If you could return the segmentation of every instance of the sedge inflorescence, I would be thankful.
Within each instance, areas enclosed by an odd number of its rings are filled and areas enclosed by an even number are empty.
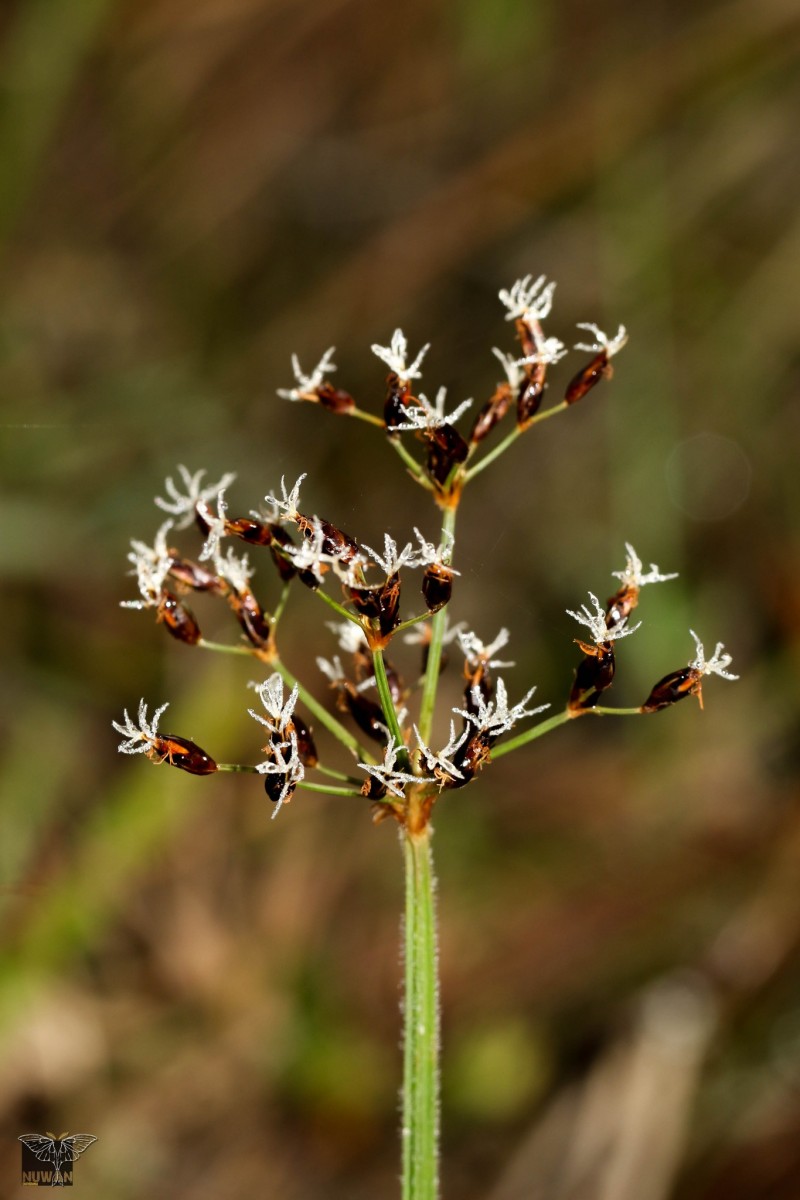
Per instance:
[[[261,707],[248,708],[262,735],[261,756],[254,764],[219,763],[189,739],[157,730],[164,704],[148,719],[146,702],[114,727],[124,738],[118,749],[197,774],[231,770],[259,773],[276,814],[302,788],[365,797],[377,817],[392,816],[412,831],[425,825],[442,794],[466,786],[501,752],[519,747],[562,723],[587,714],[654,713],[694,694],[702,702],[702,681],[712,673],[731,681],[730,657],[719,643],[709,659],[694,631],[695,653],[688,664],[662,677],[637,709],[608,709],[600,703],[615,679],[617,644],[640,628],[631,618],[643,587],[676,578],[651,564],[647,570],[630,543],[612,595],[603,603],[595,593],[568,614],[580,626],[579,659],[565,703],[539,725],[528,723],[552,705],[534,703],[535,686],[512,701],[503,672],[515,666],[503,654],[510,635],[504,627],[488,641],[448,617],[459,573],[454,566],[456,517],[465,487],[536,423],[573,407],[612,374],[612,360],[628,341],[624,326],[609,337],[593,323],[580,323],[590,336],[573,347],[587,357],[566,380],[560,400],[545,406],[553,370],[569,352],[565,344],[543,328],[551,313],[555,284],[529,275],[499,294],[519,343],[514,352],[493,348],[503,376],[467,424],[458,428],[474,401],[449,402],[444,387],[431,399],[418,386],[428,345],[413,353],[402,330],[371,350],[388,370],[380,413],[362,408],[351,392],[333,385],[333,346],[309,372],[292,356],[295,385],[278,391],[286,401],[310,403],[379,428],[415,483],[429,492],[440,520],[432,533],[413,527],[403,543],[386,534],[375,548],[316,513],[306,502],[306,475],[265,495],[261,508],[242,514],[227,499],[236,477],[227,473],[214,482],[180,465],[155,503],[165,516],[150,543],[134,539],[128,556],[139,594],[122,606],[151,611],[172,637],[189,646],[246,655],[262,666],[262,678],[251,683]],[[293,587],[308,587],[338,618],[328,623],[338,645],[316,661],[332,704],[296,678],[279,654],[279,627]],[[204,592],[228,606],[240,629],[240,639],[222,645],[206,641],[189,602],[190,594]],[[433,739],[438,681],[443,667],[460,655],[464,699],[448,713],[449,734],[442,745]],[[343,773],[326,764],[315,743],[322,725],[353,757],[352,769]],[[418,645],[423,659],[411,683],[402,678],[394,650],[404,643]],[[175,535],[194,525],[199,544],[191,557],[175,545]],[[270,606],[251,582],[265,564],[273,579]]]

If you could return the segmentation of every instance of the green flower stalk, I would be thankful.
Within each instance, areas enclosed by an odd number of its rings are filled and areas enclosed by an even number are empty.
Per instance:
[[[609,338],[595,324],[580,324],[594,339],[574,347],[589,357],[567,380],[561,401],[543,407],[551,370],[569,353],[563,342],[543,330],[552,308],[554,284],[527,276],[499,294],[519,343],[517,354],[494,349],[504,375],[464,432],[457,425],[473,402],[463,401],[448,413],[444,387],[431,402],[417,386],[428,345],[411,358],[403,331],[371,349],[388,369],[380,414],[360,406],[353,394],[331,383],[333,347],[308,374],[292,356],[295,385],[278,393],[292,402],[314,403],[333,415],[357,418],[381,430],[413,483],[430,494],[436,509],[435,536],[414,529],[417,545],[386,535],[380,552],[300,504],[305,475],[267,495],[261,510],[231,516],[227,494],[235,480],[230,473],[210,485],[182,465],[155,502],[165,515],[152,544],[135,540],[128,556],[140,595],[123,606],[152,612],[173,639],[192,647],[251,658],[262,676],[251,683],[259,706],[248,709],[261,734],[260,758],[254,763],[218,762],[192,739],[158,730],[165,703],[149,717],[146,703],[113,725],[123,738],[118,750],[195,774],[258,774],[276,816],[306,791],[356,799],[379,822],[398,825],[405,863],[402,1200],[435,1200],[439,1193],[439,1007],[432,818],[449,793],[467,786],[493,761],[582,716],[642,715],[662,710],[691,695],[702,701],[702,682],[711,673],[732,681],[730,657],[719,643],[708,660],[694,631],[695,653],[689,664],[661,677],[639,707],[614,707],[601,703],[616,680],[616,644],[639,629],[631,620],[643,587],[675,578],[643,564],[630,543],[614,594],[603,604],[596,595],[568,614],[581,626],[580,657],[561,706],[541,722],[527,724],[551,705],[531,705],[535,686],[513,703],[503,675],[514,663],[498,656],[510,639],[504,627],[489,641],[449,619],[456,589],[456,519],[467,485],[541,421],[569,410],[612,375],[611,361],[628,340],[624,327]],[[327,699],[297,677],[280,656],[281,630],[300,586],[319,597],[321,618],[332,609],[341,620],[319,622],[335,634],[338,652],[316,661],[329,686]],[[219,643],[206,640],[186,598],[201,591],[227,606],[239,627],[238,640]],[[462,702],[446,714],[450,733],[442,743],[439,680],[457,646],[464,685]],[[331,746],[318,747],[312,721],[353,758],[351,771],[340,771],[325,760]],[[273,577],[271,607],[251,585],[261,563]],[[194,558],[172,543],[193,524],[202,541]],[[422,663],[409,674],[407,645],[422,647]],[[421,582],[415,594],[408,586],[416,570]],[[235,542],[245,542],[248,553],[236,553]]]

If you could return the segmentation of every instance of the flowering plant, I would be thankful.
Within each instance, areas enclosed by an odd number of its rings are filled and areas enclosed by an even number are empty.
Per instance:
[[[708,660],[694,631],[695,654],[689,664],[662,677],[637,708],[606,707],[601,701],[615,679],[615,644],[640,628],[630,620],[644,586],[673,579],[652,563],[647,571],[630,543],[614,594],[603,604],[595,594],[569,615],[587,631],[576,643],[581,654],[565,704],[555,714],[531,726],[523,724],[551,706],[532,703],[535,686],[512,704],[501,671],[515,664],[497,657],[510,639],[505,627],[489,643],[448,616],[458,572],[454,566],[456,516],[465,487],[534,425],[573,406],[612,373],[611,361],[628,340],[624,327],[609,338],[594,324],[581,324],[594,338],[574,347],[591,357],[567,381],[561,401],[543,408],[550,370],[568,353],[564,344],[542,328],[551,311],[555,284],[528,276],[499,293],[520,344],[516,355],[493,349],[504,375],[463,433],[456,424],[473,403],[467,399],[447,413],[446,388],[438,389],[434,402],[415,389],[428,346],[411,358],[404,333],[397,329],[388,345],[371,348],[389,370],[381,415],[362,409],[351,394],[331,383],[333,347],[308,374],[293,355],[295,385],[278,393],[290,401],[309,402],[380,428],[416,483],[430,493],[442,521],[432,541],[419,530],[401,547],[387,533],[378,551],[300,504],[304,477],[267,495],[263,508],[243,516],[231,516],[226,495],[235,478],[228,473],[211,485],[182,465],[155,503],[167,515],[151,544],[133,540],[129,557],[140,595],[125,606],[151,610],[175,639],[199,648],[248,656],[266,668],[266,677],[251,683],[261,707],[247,710],[266,733],[260,761],[254,764],[219,763],[187,737],[158,732],[165,703],[149,719],[143,699],[135,722],[127,713],[113,726],[123,737],[119,750],[200,775],[236,770],[260,774],[275,817],[302,790],[358,797],[368,802],[376,820],[393,819],[400,828],[406,861],[404,1085],[403,1089],[403,1200],[427,1200],[437,1193],[439,1043],[431,837],[431,815],[448,791],[464,787],[499,757],[578,717],[653,713],[695,694],[702,704],[702,682],[710,673],[734,680],[721,643]],[[279,656],[279,626],[294,586],[306,586],[338,617],[331,626],[342,654],[316,660],[334,696],[334,712],[297,679]],[[185,598],[191,591],[209,593],[228,604],[241,628],[240,641],[221,644],[206,640]],[[434,726],[439,677],[456,643],[463,659],[464,702],[450,711],[448,740],[435,749]],[[247,553],[235,553],[236,540],[269,563],[276,576],[276,601],[266,609],[251,587],[254,572]],[[317,751],[315,733],[323,726],[354,758],[348,773],[332,768]],[[419,683],[407,686],[397,669],[394,651],[399,639],[422,647]],[[174,547],[172,536],[194,523],[204,541],[195,560]],[[401,602],[409,604],[409,576],[419,571],[422,602],[414,616],[401,616]],[[504,421],[512,427],[490,450],[487,442]]]

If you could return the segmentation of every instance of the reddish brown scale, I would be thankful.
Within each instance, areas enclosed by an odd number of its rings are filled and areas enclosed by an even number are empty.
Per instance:
[[[574,376],[567,386],[564,398],[568,405],[574,404],[580,400],[603,379],[610,379],[613,373],[613,369],[609,361],[607,352],[603,350],[596,354],[592,360]]]
[[[219,576],[207,570],[198,564],[171,552],[169,574],[180,587],[196,591],[207,591],[223,595],[227,590],[227,585]]]
[[[517,395],[517,425],[524,428],[536,414],[541,406],[545,389],[545,380],[547,367],[545,363],[537,363],[527,364],[525,378],[519,388]]]
[[[335,387],[330,383],[323,383],[316,389],[314,393],[322,407],[335,414],[343,414],[352,411],[355,407],[355,399],[346,391]]]
[[[478,711],[478,705],[472,693],[475,688],[485,703],[489,703],[494,695],[494,682],[485,665],[481,663],[478,668],[471,673],[465,669],[466,686],[464,696],[464,706],[467,711],[476,715]]]
[[[286,775],[280,772],[271,772],[264,775],[264,790],[269,799],[274,803],[279,803],[283,794],[283,803],[288,803],[291,799],[296,789],[296,784],[291,784],[284,794],[284,790],[286,783]]]
[[[275,541],[273,527],[269,524],[259,520],[244,517],[231,520],[225,522],[225,533],[237,537],[251,545],[270,546]]]
[[[424,599],[429,612],[434,613],[446,605],[451,600],[453,580],[453,572],[444,564],[432,563],[425,570],[422,577],[421,588]]]
[[[611,686],[615,672],[615,660],[611,641],[593,646],[580,642],[578,644],[583,651],[585,656],[577,668],[567,707],[572,711],[577,712],[592,708],[596,706],[603,692]]]
[[[400,601],[401,583],[399,573],[395,572],[393,575],[389,576],[380,591],[380,606],[378,616],[380,632],[384,637],[388,637],[399,623],[400,619],[399,605]]]
[[[505,416],[511,404],[512,396],[509,384],[506,382],[499,384],[494,394],[478,413],[469,436],[470,445],[476,445],[486,438],[491,431]]]
[[[347,591],[355,609],[361,616],[378,620],[382,636],[388,636],[399,622],[400,578],[398,573],[394,573],[382,584],[369,587],[348,587]]]
[[[702,709],[702,673],[694,667],[689,666],[669,674],[662,678],[653,688],[649,696],[641,707],[642,713],[651,713],[672,705],[689,696],[697,695]]]
[[[461,779],[455,778],[448,782],[449,788],[456,789],[467,785],[491,758],[491,747],[497,739],[483,731],[476,731],[458,750],[452,760],[454,765],[462,775]]]
[[[380,614],[381,609],[380,596],[383,585],[378,586],[349,586],[347,591],[357,613],[361,616],[371,619],[376,619]]]
[[[640,588],[630,585],[622,585],[616,593],[608,599],[606,611],[606,628],[611,629],[616,627],[629,616],[638,603]]]
[[[387,377],[387,390],[383,414],[387,432],[392,433],[396,426],[404,423],[407,419],[407,407],[411,404],[415,403],[416,399],[411,393],[407,382],[402,382],[395,373],[390,373]]]
[[[271,622],[264,612],[254,594],[249,590],[229,593],[228,601],[249,641],[257,648],[263,648],[270,643],[271,635]]]
[[[337,556],[345,562],[349,562],[360,552],[361,548],[355,539],[328,521],[319,518],[315,519],[299,513],[295,519],[298,527],[306,538],[311,539],[315,536],[315,525],[319,526],[323,535],[321,545],[323,553]]]
[[[218,771],[217,764],[202,748],[190,740],[172,734],[164,734],[156,737],[147,753],[150,758],[196,775],[207,775]]]
[[[297,577],[300,582],[311,590],[316,591],[320,586],[321,582],[314,570],[307,568],[297,569]]]
[[[368,775],[363,782],[361,789],[361,794],[367,798],[376,801],[383,799],[387,794],[387,789],[386,785],[373,775]]]
[[[311,729],[302,718],[295,713],[290,721],[297,739],[297,754],[304,767],[311,768],[317,766],[319,759]]]
[[[284,583],[288,582],[297,574],[296,569],[290,558],[280,553],[278,546],[291,546],[295,544],[289,533],[278,525],[271,525],[272,541],[270,545],[270,552],[277,568],[281,579]]]
[[[423,437],[428,443],[427,472],[440,486],[445,484],[455,466],[465,461],[469,454],[469,445],[458,431],[447,422],[440,426],[423,432]]]
[[[531,328],[527,321],[521,318],[517,318],[515,322],[515,329],[522,348],[522,357],[528,357],[533,356],[537,351],[537,345]],[[541,328],[538,322],[534,322],[537,329],[541,335]]]
[[[157,609],[157,621],[165,624],[168,631],[174,638],[189,645],[196,645],[201,639],[201,631],[193,615],[178,599],[173,593],[165,591],[161,596]]]

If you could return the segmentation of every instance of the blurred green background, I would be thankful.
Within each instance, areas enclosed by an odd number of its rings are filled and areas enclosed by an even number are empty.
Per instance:
[[[570,342],[581,319],[631,330],[613,379],[564,416],[532,432],[466,494],[453,613],[487,638],[509,626],[512,697],[538,682],[538,700],[562,702],[577,658],[566,608],[610,589],[627,541],[681,580],[644,593],[641,632],[620,647],[615,703],[632,703],[692,653],[687,627],[731,650],[740,683],[708,682],[704,713],[691,702],[648,720],[581,722],[500,761],[471,788],[444,798],[437,821],[444,1040],[444,1189],[459,1200],[795,1200],[800,1193],[800,815],[798,811],[798,351],[800,12],[789,0],[717,3],[443,0],[388,6],[362,0],[18,0],[3,7],[0,133],[3,659],[0,1016],[0,1191],[18,1186],[18,1134],[51,1129],[99,1136],[75,1172],[84,1196],[128,1200],[253,1194],[290,1200],[367,1200],[397,1194],[398,932],[402,869],[395,834],[354,801],[302,795],[274,823],[258,780],[192,777],[118,756],[110,722],[140,698],[172,704],[165,727],[195,738],[220,759],[254,761],[260,740],[246,711],[253,667],[177,645],[146,615],[125,610],[128,539],[151,539],[160,520],[151,500],[176,464],[239,472],[230,504],[244,514],[281,480],[309,471],[303,502],[364,540],[437,528],[427,502],[374,430],[274,396],[290,383],[290,352],[308,366],[335,343],[339,383],[380,412],[383,369],[367,349],[401,324],[413,346],[432,340],[423,383],[483,402],[497,381],[491,345],[510,346],[496,290],[530,271],[559,280],[550,331]],[[335,649],[312,596],[303,592],[288,611],[281,648],[286,662],[323,695],[313,657]]]

